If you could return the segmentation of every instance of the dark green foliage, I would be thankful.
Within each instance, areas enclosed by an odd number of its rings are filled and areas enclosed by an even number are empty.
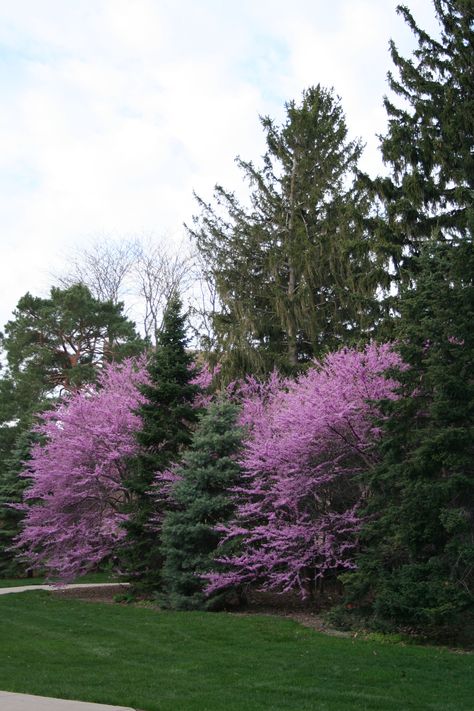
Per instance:
[[[377,231],[379,252],[391,259],[395,281],[411,279],[416,271],[414,260],[425,240],[461,236],[473,221],[472,200],[474,185],[474,5],[472,0],[433,0],[440,25],[441,39],[435,40],[419,27],[405,5],[398,8],[419,42],[412,58],[403,58],[392,41],[390,48],[397,74],[388,76],[390,88],[401,101],[399,107],[389,98],[384,99],[389,121],[389,129],[381,144],[383,159],[391,168],[391,176],[374,181],[371,186],[383,203],[382,218],[374,221],[373,228]]]
[[[217,551],[220,535],[215,529],[215,525],[227,522],[233,510],[230,488],[238,483],[241,468],[235,459],[241,445],[242,431],[236,424],[238,407],[226,401],[212,405],[202,417],[177,473],[180,478],[174,486],[171,497],[177,509],[167,512],[163,525],[162,546],[165,563],[163,568],[164,600],[166,605],[175,609],[214,609],[223,603],[222,595],[208,598],[203,594],[204,582],[198,575],[213,570],[215,556],[225,554],[225,547]]]
[[[23,491],[26,485],[25,479],[19,476],[22,469],[22,462],[28,459],[29,451],[35,436],[31,433],[34,409],[45,408],[52,402],[38,400],[40,390],[33,388],[29,392],[25,381],[17,382],[8,375],[0,379],[0,577],[24,574],[25,568],[18,560],[13,551],[9,550],[15,537],[19,532],[23,514],[16,509],[11,508],[10,504],[21,503]]]
[[[190,444],[192,426],[197,421],[198,411],[192,404],[200,388],[190,382],[196,373],[192,368],[194,361],[192,354],[186,350],[187,343],[185,317],[181,313],[181,300],[175,295],[170,300],[164,315],[162,327],[158,335],[156,350],[152,355],[148,367],[150,382],[142,387],[142,392],[148,401],[138,410],[144,424],[136,436],[142,452],[130,464],[129,476],[125,483],[129,498],[129,502],[126,508],[129,518],[125,525],[127,534],[121,557],[121,564],[127,576],[137,592],[148,593],[159,589],[162,563],[159,535],[159,523],[153,519],[157,513],[157,504],[153,489],[157,473],[164,471],[179,459],[183,450]]]
[[[1,345],[7,356],[8,372],[13,381],[18,394],[36,404],[42,397],[58,388],[72,390],[94,380],[96,367],[105,361],[119,360],[124,357],[137,354],[144,348],[144,344],[136,334],[133,323],[123,315],[123,305],[110,302],[101,302],[93,298],[88,288],[80,283],[66,289],[52,288],[49,298],[34,297],[28,293],[19,301],[12,320],[5,325],[5,334],[1,336]]]
[[[367,513],[372,516],[361,536],[362,548],[358,572],[348,578],[349,599],[361,606],[379,628],[407,626],[431,635],[454,636],[473,622],[474,597],[474,296],[473,205],[474,167],[474,6],[471,0],[433,0],[442,31],[440,41],[434,40],[417,26],[407,7],[398,8],[419,41],[413,59],[403,59],[392,44],[391,53],[400,78],[390,77],[390,86],[404,101],[401,109],[386,99],[390,131],[382,141],[383,158],[392,168],[392,176],[373,183],[385,205],[385,219],[378,223],[379,246],[391,257],[396,280],[401,284],[398,301],[400,319],[396,329],[401,355],[410,368],[401,375],[401,399],[385,406],[386,421],[382,425],[381,464],[365,483],[370,491]]]
[[[21,430],[16,426],[0,428],[0,445],[3,449],[1,458],[2,466],[0,470],[0,578],[25,575],[25,567],[19,560],[11,548],[17,535],[20,531],[20,526],[23,516],[22,512],[17,509],[11,507],[11,504],[21,504],[23,492],[27,485],[27,480],[19,475],[23,468],[23,462],[28,460],[30,451],[35,435],[28,430]]]
[[[247,373],[264,374],[276,367],[287,372],[296,370],[311,357],[368,336],[374,326],[378,307],[374,297],[381,275],[374,262],[369,238],[362,225],[369,208],[365,191],[355,188],[354,175],[362,149],[359,141],[348,141],[344,115],[338,99],[329,91],[317,86],[304,92],[300,106],[293,101],[286,105],[286,122],[279,127],[268,117],[261,120],[268,144],[261,168],[239,159],[238,164],[250,186],[250,206],[245,206],[221,186],[216,186],[214,205],[208,205],[198,198],[201,213],[190,232],[203,259],[209,280],[215,285],[222,311],[214,317],[214,325],[225,374],[230,377]]]
[[[10,444],[9,452],[2,452],[2,467],[0,471],[0,578],[24,576],[26,572],[26,566],[18,557],[12,547],[15,537],[19,534],[23,515],[22,511],[12,507],[11,504],[21,504],[23,499],[23,493],[28,484],[28,480],[19,474],[24,470],[24,463],[29,460],[31,448],[38,439],[38,435],[34,431],[17,427],[0,428],[1,435],[8,433],[8,437],[1,436],[0,440],[3,445],[7,439],[13,438]]]
[[[435,244],[425,248],[418,264],[417,288],[405,287],[402,291],[399,333],[401,355],[410,368],[401,374],[401,400],[386,404],[381,449],[382,463],[369,478],[370,495],[367,513],[373,517],[363,533],[359,571],[348,580],[352,598],[367,606],[378,622],[410,626],[423,631],[453,633],[467,622],[466,614],[474,609],[474,246],[471,239],[458,243]]]

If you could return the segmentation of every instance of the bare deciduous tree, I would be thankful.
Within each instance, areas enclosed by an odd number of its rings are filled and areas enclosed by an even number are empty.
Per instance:
[[[133,268],[133,275],[138,295],[141,299],[144,333],[150,340],[155,341],[156,333],[160,330],[163,311],[171,295],[177,291],[183,295],[189,288],[193,279],[192,270],[192,259],[187,255],[185,250],[172,251],[160,242],[156,243],[148,239],[140,244],[139,253]]]
[[[178,291],[186,302],[185,294],[190,290],[195,277],[193,264],[194,260],[185,244],[171,246],[160,240],[145,237],[119,240],[108,238],[98,239],[88,246],[77,249],[69,261],[70,267],[69,272],[64,275],[54,275],[55,280],[63,287],[67,288],[78,282],[88,287],[94,297],[102,301],[111,301],[115,304],[121,301],[125,301],[141,325],[143,333],[153,344],[156,340],[156,333],[160,330],[163,311],[172,293]]]
[[[72,257],[70,271],[65,275],[61,275],[56,277],[61,286],[68,287],[76,283],[81,283],[88,287],[94,297],[102,301],[111,301],[115,304],[122,300],[130,290],[129,283],[132,271],[141,251],[141,244],[137,239],[115,240],[104,238],[93,242],[87,247],[77,249]]]

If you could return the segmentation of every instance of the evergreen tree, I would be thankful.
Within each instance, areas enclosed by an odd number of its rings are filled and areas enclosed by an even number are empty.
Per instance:
[[[234,507],[230,493],[230,488],[238,483],[241,468],[235,458],[241,445],[242,431],[236,424],[238,409],[236,405],[224,401],[213,405],[202,417],[193,437],[190,448],[183,457],[183,462],[177,472],[178,479],[172,490],[172,499],[177,508],[168,512],[163,523],[162,548],[165,561],[163,569],[164,595],[165,604],[176,609],[210,609],[222,604],[223,594],[206,597],[203,591],[205,584],[200,575],[207,573],[216,566],[214,559],[218,554],[223,555],[223,549],[217,550],[221,536],[215,527],[228,521]]]
[[[164,314],[162,328],[157,337],[156,351],[152,354],[148,369],[150,382],[140,388],[147,402],[137,410],[142,420],[142,427],[137,434],[137,440],[141,450],[137,457],[131,461],[129,475],[126,479],[125,485],[130,501],[126,508],[128,519],[125,524],[126,537],[121,557],[121,566],[136,592],[150,593],[160,588],[161,569],[163,561],[159,537],[159,524],[156,518],[156,501],[153,490],[157,473],[163,472],[180,458],[183,450],[191,442],[191,429],[198,417],[198,410],[192,405],[201,388],[191,382],[195,376],[193,355],[186,349],[187,343],[185,318],[181,313],[181,299],[175,294],[170,300]]]
[[[401,109],[386,99],[390,130],[382,142],[383,159],[392,166],[392,176],[373,183],[385,205],[385,219],[377,225],[383,249],[392,257],[396,278],[401,284],[397,331],[401,355],[410,368],[401,374],[401,399],[386,406],[387,419],[382,425],[382,463],[370,479],[368,508],[371,518],[363,533],[359,570],[348,582],[351,598],[368,607],[378,624],[405,625],[433,632],[459,623],[474,601],[474,472],[473,468],[474,400],[473,364],[474,270],[473,234],[474,140],[474,6],[470,0],[433,0],[442,33],[438,41],[419,28],[406,6],[398,8],[418,39],[418,47],[412,59],[402,59],[393,43],[390,50],[400,78],[389,77],[391,88],[404,100]]]
[[[137,335],[133,323],[123,315],[123,303],[102,302],[93,298],[87,287],[80,283],[66,289],[52,288],[49,298],[35,297],[28,293],[19,300],[14,316],[5,326],[5,334],[0,334],[0,343],[7,356],[8,374],[20,394],[35,403],[58,388],[71,391],[95,379],[96,370],[101,364],[137,354],[142,351],[145,345]]]
[[[437,629],[454,631],[459,624],[467,625],[466,611],[473,610],[474,595],[474,246],[471,238],[458,243],[435,244],[425,248],[417,266],[419,271],[417,288],[406,287],[402,290],[399,332],[401,356],[410,367],[398,375],[402,383],[400,399],[386,404],[381,450],[382,462],[368,481],[370,492],[368,511],[370,517],[362,536],[362,548],[358,572],[348,581],[352,598],[369,607],[378,624],[405,625],[433,633]]]
[[[444,240],[463,235],[473,219],[474,159],[474,6],[471,0],[433,0],[442,33],[439,39],[434,39],[418,26],[409,10],[404,5],[397,8],[413,32],[419,45],[411,58],[403,58],[392,41],[389,49],[397,72],[389,75],[389,87],[401,101],[399,107],[389,98],[384,99],[389,121],[388,131],[381,141],[382,160],[391,167],[391,177],[379,178],[370,184],[383,206],[380,216],[371,223],[378,236],[378,250],[390,260],[395,283],[414,277],[417,256],[423,243],[431,239]]]
[[[9,454],[4,456],[3,465],[0,471],[0,577],[20,577],[25,574],[25,564],[21,561],[12,548],[15,538],[20,532],[21,523],[24,516],[23,512],[12,506],[22,503],[23,493],[28,483],[26,478],[19,476],[24,468],[24,463],[29,459],[31,447],[37,436],[28,429],[24,430],[11,427],[8,435],[16,434]]]
[[[251,372],[265,374],[277,366],[282,370],[294,371],[310,358],[367,335],[374,326],[377,305],[374,296],[380,277],[372,258],[370,242],[361,222],[368,210],[367,195],[355,187],[354,176],[362,148],[358,141],[348,141],[344,115],[338,99],[319,86],[304,91],[300,106],[293,101],[286,105],[286,122],[279,127],[268,117],[262,119],[267,145],[262,168],[238,159],[238,164],[250,185],[249,206],[242,205],[233,194],[216,185],[214,205],[208,205],[198,198],[201,214],[194,218],[194,229],[189,230],[203,259],[209,280],[214,282],[222,309],[213,322],[227,375]]]

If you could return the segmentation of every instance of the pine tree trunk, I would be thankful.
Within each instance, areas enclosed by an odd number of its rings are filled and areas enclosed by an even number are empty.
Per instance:
[[[288,288],[287,293],[288,297],[287,320],[288,358],[291,366],[296,366],[298,362],[296,325],[294,311],[294,302],[296,291],[296,272],[292,256],[293,248],[294,212],[295,190],[295,182],[297,166],[297,160],[296,155],[293,155],[293,162],[290,186],[289,207],[290,209],[288,223],[288,267],[289,271],[288,280]]]

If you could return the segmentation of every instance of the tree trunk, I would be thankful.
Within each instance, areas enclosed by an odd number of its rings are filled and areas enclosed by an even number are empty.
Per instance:
[[[297,159],[294,153],[293,158],[292,171],[290,185],[287,250],[288,254],[288,285],[287,294],[288,298],[287,307],[287,327],[288,355],[290,366],[296,366],[298,362],[297,343],[297,330],[296,321],[294,313],[294,302],[297,284],[295,267],[293,261],[293,248],[294,212],[295,190],[295,182],[297,166]]]

